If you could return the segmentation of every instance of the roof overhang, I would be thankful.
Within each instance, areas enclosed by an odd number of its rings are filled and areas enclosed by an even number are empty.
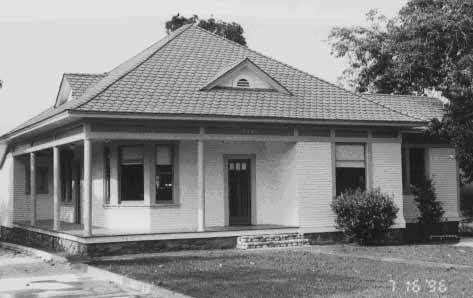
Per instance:
[[[53,128],[63,125],[78,119],[71,115],[69,111],[64,111],[62,112],[50,117],[20,129],[12,131],[0,137],[0,143],[10,143],[15,140],[19,138],[23,138],[28,136],[34,134]]]
[[[159,114],[137,113],[123,113],[101,112],[69,111],[70,115],[76,118],[89,118],[112,119],[132,119],[155,120],[166,120],[189,121],[202,121],[206,122],[210,121],[223,122],[242,122],[265,123],[293,124],[320,125],[328,125],[345,126],[349,125],[390,127],[407,128],[420,127],[428,122],[423,123],[417,122],[398,122],[376,121],[339,120],[321,119],[302,119],[286,118],[264,117],[245,117],[235,116],[213,115],[176,114]]]

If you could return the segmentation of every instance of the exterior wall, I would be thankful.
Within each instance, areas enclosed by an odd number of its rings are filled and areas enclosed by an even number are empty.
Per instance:
[[[332,152],[332,143],[326,142],[298,142],[295,147],[295,170],[297,182],[297,195],[300,227],[305,230],[316,232],[334,231],[334,214],[331,209],[330,205],[334,196],[334,164]]]
[[[145,230],[150,229],[164,231],[192,231],[197,229],[197,199],[196,180],[197,170],[196,166],[197,162],[197,149],[196,142],[192,141],[181,141],[178,147],[178,168],[179,180],[177,193],[178,197],[176,203],[162,206],[112,206],[102,207],[103,189],[103,183],[98,179],[96,184],[94,179],[94,187],[100,183],[102,191],[93,190],[95,202],[93,208],[97,208],[98,212],[93,209],[93,217],[99,216],[103,211],[103,225],[109,228],[114,228],[124,230]],[[112,159],[112,177],[111,189],[112,200],[116,199],[118,187],[116,169],[113,171],[113,164],[118,164]],[[94,171],[98,176],[101,172],[98,170]],[[100,221],[93,219],[98,225]],[[102,166],[97,166],[97,168],[102,168]]]
[[[14,214],[14,193],[13,176],[15,164],[15,161],[11,154],[8,154],[4,162],[3,166],[0,170],[0,225],[10,227],[12,226]]]
[[[427,161],[427,175],[433,179],[434,185],[436,191],[437,199],[441,202],[445,212],[444,219],[448,221],[456,221],[460,220],[459,189],[457,163],[455,159],[455,149],[451,148],[433,147],[426,147]],[[413,223],[417,222],[420,215],[417,207],[415,203],[413,195],[406,194],[408,195],[404,195],[404,210],[406,222]]]
[[[270,142],[214,142],[205,142],[205,196],[206,202],[205,209],[207,226],[223,226],[228,225],[227,198],[224,175],[225,168],[224,161],[224,155],[256,155],[255,166],[255,182],[253,198],[254,204],[252,224],[275,224],[297,226],[298,224],[294,177],[292,173],[294,168],[293,151],[294,143]]]
[[[399,210],[395,223],[396,227],[405,227],[405,222],[403,214],[403,205],[402,182],[401,143],[373,143],[371,146],[372,180],[372,186],[375,188],[380,188],[382,192],[386,193],[393,196],[395,204],[398,206]]]
[[[205,146],[205,223],[207,227],[222,227],[228,224],[228,217],[226,197],[224,155],[249,155],[256,156],[255,169],[256,180],[254,197],[255,205],[253,224],[274,224],[298,226],[297,207],[295,197],[294,155],[292,150],[294,143],[236,142],[228,142],[206,141]],[[94,196],[94,205],[93,210],[94,224],[124,230],[144,230],[149,229],[163,231],[193,231],[197,229],[197,192],[196,188],[197,162],[197,147],[195,141],[180,141],[178,156],[178,199],[175,204],[160,206],[158,204],[149,206],[125,206],[117,205],[104,207],[97,202],[102,202],[103,192],[103,183],[96,182],[101,191],[93,190]],[[93,166],[102,169],[101,162],[97,161]],[[94,218],[103,213],[103,222]],[[93,170],[99,175],[103,172]],[[96,185],[94,177],[94,189]]]
[[[429,168],[430,170],[430,177],[433,179],[436,190],[437,199],[441,202],[445,212],[444,216],[447,221],[459,221],[459,191],[458,176],[457,163],[455,157],[455,149],[451,148],[430,148],[429,160],[430,164]]]
[[[25,167],[30,165],[19,158],[14,158],[14,169],[13,173],[14,179],[14,221],[30,221],[30,211],[31,206],[30,195],[26,194],[25,187],[25,183],[26,179],[25,174],[26,172]],[[48,194],[37,194],[37,219],[41,220],[46,219],[52,219],[53,215],[53,208],[52,191],[53,187],[52,174],[52,160],[46,156],[37,156],[37,165],[49,168],[48,169]]]

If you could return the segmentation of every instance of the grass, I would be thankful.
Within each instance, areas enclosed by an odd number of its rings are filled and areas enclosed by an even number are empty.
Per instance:
[[[227,251],[189,252],[174,254],[164,254],[154,258],[131,260],[105,261],[94,263],[99,267],[137,279],[153,283],[175,291],[196,297],[407,297],[470,297],[473,290],[472,278],[473,270],[447,268],[443,269],[414,265],[399,264],[348,257],[320,254],[319,247],[311,248],[277,250],[241,251],[231,250]],[[354,253],[367,253],[371,250],[380,256],[386,256],[395,249],[391,247],[379,248],[360,248],[358,252],[355,248],[344,247]],[[437,254],[437,248],[450,250],[450,246],[432,246],[432,247],[407,248],[404,250],[425,251],[421,254],[428,255],[427,249]],[[418,294],[413,293],[412,284],[418,279]],[[438,288],[439,281],[445,281],[446,288]],[[472,258],[473,250],[468,250],[467,254]],[[336,251],[344,246],[335,246]],[[397,285],[393,291],[393,280]],[[434,288],[432,280],[437,284]],[[446,290],[441,294],[439,290]]]
[[[348,245],[338,245],[322,246],[318,248],[322,251],[325,251],[346,254],[353,254],[363,256],[399,258],[410,260],[416,260],[420,261],[431,262],[455,264],[473,266],[473,248],[457,247],[445,244],[445,245],[434,244],[412,245],[379,246],[368,246]]]

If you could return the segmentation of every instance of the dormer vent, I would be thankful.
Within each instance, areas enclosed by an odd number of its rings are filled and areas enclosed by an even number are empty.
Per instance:
[[[242,78],[238,80],[236,86],[238,87],[249,88],[250,86],[249,81],[247,79],[243,78]]]

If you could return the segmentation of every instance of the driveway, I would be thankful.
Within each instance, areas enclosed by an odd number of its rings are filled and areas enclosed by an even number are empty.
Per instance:
[[[84,272],[79,265],[75,266],[67,263],[49,262],[45,262],[38,258],[28,256],[0,248],[0,298],[19,297],[116,297],[152,297],[128,290],[105,279],[101,279]]]

